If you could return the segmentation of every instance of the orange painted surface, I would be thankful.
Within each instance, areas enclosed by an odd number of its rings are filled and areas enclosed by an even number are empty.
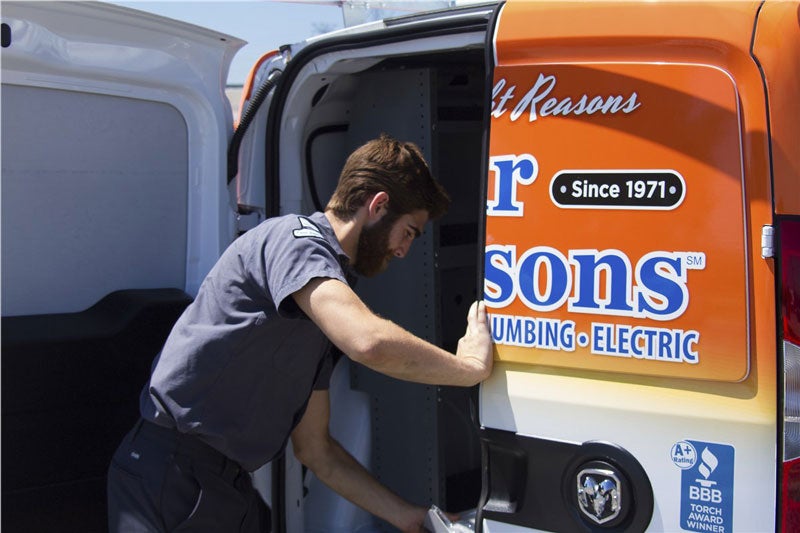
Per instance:
[[[503,9],[497,28],[486,233],[487,258],[486,289],[499,360],[630,374],[722,381],[741,381],[753,370],[755,352],[774,357],[775,330],[769,331],[771,273],[769,264],[760,257],[760,227],[771,222],[766,110],[760,73],[749,52],[758,3],[627,3],[509,2]]]
[[[775,211],[779,214],[800,214],[800,2],[766,2],[760,13],[754,46],[754,52],[764,71],[769,98],[775,199]]]

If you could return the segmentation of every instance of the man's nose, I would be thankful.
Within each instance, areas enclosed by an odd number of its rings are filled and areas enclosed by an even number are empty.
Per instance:
[[[410,242],[402,244],[395,249],[394,252],[395,257],[400,258],[404,258],[407,254],[409,250],[411,243]]]

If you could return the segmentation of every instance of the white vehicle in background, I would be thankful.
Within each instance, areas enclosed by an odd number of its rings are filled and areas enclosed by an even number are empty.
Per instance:
[[[234,37],[118,6],[93,2],[3,2],[2,11],[2,528],[8,531],[105,531],[105,470],[115,446],[137,417],[139,392],[163,339],[222,251],[238,235],[270,216],[323,208],[349,151],[383,131],[418,144],[454,200],[450,212],[420,238],[404,261],[376,280],[359,281],[358,291],[373,309],[425,338],[453,350],[463,330],[468,305],[479,296],[489,304],[497,359],[493,377],[474,389],[423,386],[393,380],[342,359],[332,379],[332,433],[386,485],[411,501],[466,515],[455,526],[431,513],[436,531],[796,531],[799,525],[800,287],[800,107],[800,37],[797,2],[601,2],[511,1],[467,6],[365,23],[264,54],[244,88],[242,114],[235,129],[223,84],[232,58],[244,42]],[[289,454],[253,474],[271,508],[275,533],[377,531],[388,528],[324,488]]]

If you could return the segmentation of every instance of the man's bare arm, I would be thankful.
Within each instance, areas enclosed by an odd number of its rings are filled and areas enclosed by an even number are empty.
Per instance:
[[[305,465],[324,483],[348,500],[374,515],[380,517],[404,532],[422,533],[426,512],[425,508],[412,505],[395,494],[379,482],[334,439],[330,435],[328,427],[330,409],[328,391],[313,391],[304,416],[291,435],[295,456]]]
[[[430,384],[469,386],[476,384],[488,377],[492,368],[492,347],[485,307],[482,302],[475,302],[468,313],[466,334],[460,339],[456,356],[414,335],[395,324],[372,313],[348,285],[331,278],[315,278],[293,296],[298,305],[320,328],[333,343],[352,359],[374,370],[399,379]]]

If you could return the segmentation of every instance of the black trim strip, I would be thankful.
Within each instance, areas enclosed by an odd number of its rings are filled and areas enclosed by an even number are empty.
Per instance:
[[[484,108],[482,140],[482,160],[486,164],[482,166],[480,178],[481,196],[481,203],[478,207],[480,214],[477,219],[477,236],[478,242],[476,262],[477,268],[477,293],[481,299],[484,291],[483,282],[485,274],[484,260],[486,241],[486,222],[485,209],[488,192],[488,170],[489,148],[491,125],[491,106],[487,104]],[[490,96],[493,90],[495,65],[494,58],[494,37],[502,10],[506,2],[502,2],[493,13],[487,28],[485,51],[485,95]],[[481,439],[482,471],[482,483],[480,499],[477,506],[475,528],[476,533],[483,533],[484,508],[490,496],[489,450],[485,439]],[[474,423],[480,432],[479,394],[480,385],[475,385],[473,399],[475,406],[473,410],[475,414]]]
[[[271,486],[272,490],[271,499],[271,533],[286,533],[286,508],[285,493],[286,471],[286,454],[282,454],[271,462]]]
[[[485,465],[481,507],[476,518],[476,531],[480,531],[485,519],[532,529],[565,533],[600,533],[607,531],[644,532],[652,520],[654,505],[652,485],[643,467],[631,453],[614,443],[597,441],[572,443],[518,435],[511,431],[484,428],[480,433]],[[582,469],[601,466],[616,472],[623,499],[619,515],[602,526],[591,521],[580,511],[576,485]]]
[[[349,128],[349,124],[336,124],[334,125],[324,126],[317,129],[312,132],[307,139],[304,152],[305,152],[306,173],[309,190],[315,210],[322,211],[324,207],[321,202],[317,189],[315,179],[313,172],[312,150],[314,141],[319,137],[326,134],[347,132]]]
[[[756,33],[761,12],[766,2],[762,1],[757,10],[754,18],[750,49],[750,54],[760,73],[764,92],[766,117],[768,146],[769,167],[770,189],[772,208],[772,212],[775,213],[775,195],[774,191],[773,158],[771,125],[770,114],[769,93],[767,85],[766,75],[762,65],[755,53],[755,49]]]

